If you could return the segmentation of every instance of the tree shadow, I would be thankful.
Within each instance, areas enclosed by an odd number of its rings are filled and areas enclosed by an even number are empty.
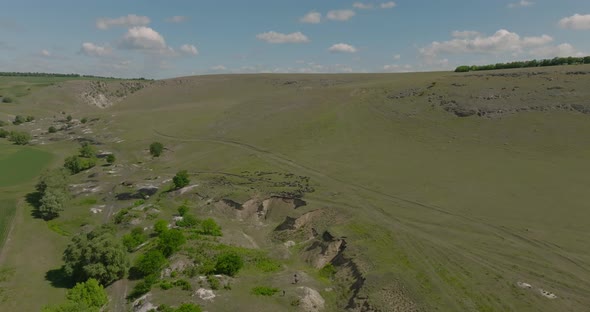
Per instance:
[[[53,287],[60,288],[71,288],[75,286],[75,283],[70,276],[67,275],[63,267],[60,268],[47,271],[45,275],[45,279],[50,282]]]
[[[31,216],[38,219],[44,219],[44,215],[40,212],[39,208],[41,204],[40,203],[42,196],[43,195],[39,192],[32,192],[27,194],[26,194],[25,198],[26,200],[33,208],[31,212]]]

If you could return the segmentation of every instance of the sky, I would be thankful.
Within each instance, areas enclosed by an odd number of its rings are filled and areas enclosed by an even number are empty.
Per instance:
[[[240,73],[337,73],[360,72],[403,72],[448,70],[460,65],[484,64],[519,60],[590,55],[590,0],[374,0],[356,1],[328,0],[165,0],[88,0],[0,0],[0,71],[50,72],[90,74],[102,76],[160,78],[207,74]]]

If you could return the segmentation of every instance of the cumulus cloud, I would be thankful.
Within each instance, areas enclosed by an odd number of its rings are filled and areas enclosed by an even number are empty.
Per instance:
[[[166,19],[166,21],[170,23],[182,23],[188,20],[188,17],[184,16],[173,16]]]
[[[326,16],[329,20],[338,21],[347,21],[351,19],[356,13],[352,10],[333,10],[328,12]]]
[[[380,6],[383,9],[390,9],[395,7],[396,5],[396,3],[392,1],[388,1],[390,2],[381,3]]]
[[[198,50],[194,45],[185,44],[180,47],[180,51],[185,54],[187,55],[191,55],[195,56],[198,55],[199,51]]]
[[[527,7],[534,5],[534,2],[526,0],[520,0],[520,1],[512,3],[507,4],[508,8],[512,8]]]
[[[321,22],[321,13],[313,11],[311,11],[302,17],[300,20],[301,23],[317,24]]]
[[[38,53],[42,56],[46,57],[50,57],[52,55],[51,52],[47,51],[49,50],[44,49],[42,50]]]
[[[333,44],[329,49],[329,51],[333,53],[353,53],[357,52],[357,50],[354,46],[344,43]]]
[[[408,72],[412,70],[413,68],[413,66],[408,64],[403,65],[393,64],[383,65],[383,71],[390,72]]]
[[[370,3],[355,2],[353,5],[354,8],[361,9],[373,9],[374,7],[374,5]]]
[[[584,56],[585,54],[579,51],[574,47],[570,44],[565,43],[555,46],[544,46],[535,48],[530,51],[530,54],[536,57],[541,58],[566,57],[573,56]]]
[[[96,27],[99,29],[104,30],[108,29],[112,27],[127,27],[140,26],[144,26],[148,25],[151,21],[149,17],[145,16],[140,16],[133,14],[129,14],[129,15],[116,18],[99,18],[96,22]]]
[[[270,32],[261,33],[256,36],[257,39],[264,41],[268,43],[278,44],[283,43],[306,43],[310,41],[304,34],[300,32],[296,32],[288,34],[279,33],[274,31],[268,31]]]
[[[484,53],[504,53],[508,52],[515,53],[522,53],[523,49],[536,47],[547,44],[554,39],[546,34],[539,37],[526,37],[522,38],[516,33],[502,29],[490,36],[486,36],[479,34],[469,34],[470,37],[457,38],[447,41],[440,42],[436,41],[425,47],[418,49],[422,57],[434,59],[440,54]]]
[[[225,71],[228,69],[223,65],[217,65],[210,68],[213,71]]]
[[[590,14],[585,15],[575,14],[575,15],[561,19],[559,22],[560,27],[567,29],[580,30],[589,30],[590,28]]]
[[[80,53],[88,56],[101,57],[109,55],[112,53],[112,49],[110,47],[97,45],[93,43],[89,42],[86,42],[81,45]]]
[[[452,36],[455,38],[470,38],[482,35],[479,32],[475,31],[463,30],[465,31],[454,31],[452,32]]]
[[[134,27],[129,29],[122,39],[120,43],[120,47],[125,49],[140,50],[151,50],[156,51],[168,49],[164,37],[154,30],[148,27],[141,26],[139,27]]]

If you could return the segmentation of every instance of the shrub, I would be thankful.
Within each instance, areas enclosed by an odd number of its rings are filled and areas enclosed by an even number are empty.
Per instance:
[[[10,97],[3,97],[2,102],[5,103],[12,103],[13,101],[14,100]]]
[[[148,276],[143,280],[136,284],[131,292],[128,296],[127,298],[130,299],[136,299],[149,292],[155,283],[157,279],[155,276]]]
[[[160,284],[160,288],[163,290],[167,290],[171,289],[174,285],[168,281],[162,281]]]
[[[67,300],[78,303],[83,303],[87,306],[91,307],[100,308],[108,303],[108,298],[106,293],[103,287],[99,284],[98,280],[91,278],[85,282],[76,284],[75,287],[68,291],[67,296]]]
[[[190,214],[185,214],[183,217],[183,219],[176,222],[176,225],[180,227],[183,227],[188,228],[197,226],[199,224],[199,220],[197,218]]]
[[[138,273],[142,276],[147,276],[159,273],[162,267],[166,265],[167,261],[161,251],[156,249],[152,249],[142,255],[137,259],[134,267],[134,271]]]
[[[180,279],[173,282],[174,286],[181,287],[182,290],[186,290],[188,291],[192,290],[192,288],[191,284],[187,281],[183,279]]]
[[[97,151],[95,147],[86,142],[83,142],[79,150],[79,156],[81,157],[88,158],[92,158],[96,157]]]
[[[186,170],[180,170],[173,178],[173,184],[176,189],[179,189],[188,186],[190,183],[190,181],[188,173]]]
[[[0,127],[6,126],[7,124],[5,121],[1,120],[0,121]]]
[[[73,117],[70,115],[69,114],[66,118],[67,121],[70,122],[72,121]]]
[[[218,278],[212,275],[208,275],[207,277],[207,281],[209,285],[212,290],[218,290],[220,286],[220,282]]]
[[[35,117],[30,115],[26,117],[26,122],[31,122],[35,120]]]
[[[159,235],[158,242],[156,248],[162,252],[165,257],[169,257],[179,250],[182,245],[186,242],[186,240],[182,232],[173,228],[172,230],[167,230],[163,232]]]
[[[177,308],[175,312],[200,312],[202,311],[200,307],[201,306],[196,305],[192,303],[184,303]]]
[[[145,234],[143,229],[139,227],[133,229],[131,233],[123,236],[123,243],[126,248],[130,252],[136,249],[136,248],[147,240],[147,235]]]
[[[25,117],[21,115],[17,115],[13,121],[14,126],[15,125],[19,125],[26,122],[26,118]]]
[[[272,296],[276,294],[276,293],[280,291],[278,288],[275,288],[263,286],[259,286],[252,288],[252,292],[254,295],[263,296]]]
[[[71,156],[67,158],[66,158],[64,162],[64,167],[69,170],[72,174],[76,174],[80,172],[91,168],[95,166],[96,164],[96,159],[94,158],[83,158],[76,156]]]
[[[470,66],[460,66],[455,69],[455,72],[469,72],[470,70]]]
[[[54,126],[50,126],[48,129],[48,133],[56,133],[57,131],[57,130]]]
[[[184,216],[189,210],[189,207],[185,205],[182,205],[177,209],[180,216]]]
[[[336,269],[333,264],[329,263],[328,262],[321,270],[320,268],[319,275],[322,277],[329,279],[333,278],[333,277],[336,273]]]
[[[230,276],[235,276],[243,266],[244,264],[243,260],[240,256],[232,252],[228,252],[230,253],[225,253],[220,255],[217,259],[215,266],[215,272],[218,274],[224,274]]]
[[[108,164],[112,165],[116,160],[116,158],[114,154],[109,154],[106,156],[106,160]]]
[[[205,235],[218,236],[222,236],[222,234],[221,227],[211,218],[207,218],[209,219],[206,219],[201,222],[201,226],[202,230],[201,233]]]
[[[0,129],[0,138],[5,138],[9,136],[10,134],[11,133],[6,130],[1,128]]]
[[[168,230],[168,222],[164,220],[157,220],[154,225],[154,231],[159,235]]]
[[[154,142],[150,145],[149,149],[150,153],[153,157],[157,157],[161,156],[162,153],[164,148],[163,144],[159,142]]]
[[[30,142],[31,138],[31,136],[27,133],[23,132],[12,131],[9,135],[9,141],[10,141],[17,145],[26,145]]]
[[[83,123],[83,124],[87,123],[88,119],[89,118],[85,117],[81,119],[81,123]]]

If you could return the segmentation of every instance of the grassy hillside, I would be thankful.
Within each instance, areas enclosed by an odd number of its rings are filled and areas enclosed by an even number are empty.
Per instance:
[[[381,311],[581,311],[590,304],[590,252],[586,245],[590,239],[588,178],[590,147],[585,135],[590,132],[590,89],[590,65],[467,73],[360,74],[348,75],[243,75],[188,77],[154,82],[117,100],[114,105],[100,110],[71,95],[88,86],[71,82],[45,88],[28,97],[28,108],[48,117],[42,126],[59,121],[41,99],[54,102],[59,111],[100,119],[57,136],[61,139],[84,137],[100,142],[99,148],[114,152],[122,164],[113,175],[104,167],[76,177],[76,182],[103,187],[97,194],[81,195],[78,201],[90,196],[111,207],[105,221],[126,204],[113,199],[123,181],[148,184],[149,179],[163,180],[186,168],[199,186],[197,194],[190,198],[199,213],[215,216],[229,232],[227,240],[243,240],[242,233],[266,250],[278,250],[270,232],[283,220],[279,217],[266,221],[263,227],[220,218],[219,211],[209,206],[204,196],[213,200],[224,198],[243,203],[270,188],[272,180],[252,179],[264,172],[308,177],[313,190],[302,197],[308,204],[303,212],[326,208],[336,212],[319,227],[346,241],[344,252],[334,261],[340,271],[353,270],[338,261],[351,258],[359,275],[336,275],[332,292],[322,291],[334,311],[347,307],[358,311],[363,303]],[[289,303],[284,300],[260,301],[247,293],[252,283],[274,283],[283,287],[283,278],[267,276],[257,280],[254,273],[244,275],[238,290],[206,306],[218,310],[246,307],[269,312]],[[62,228],[75,233],[83,222],[101,222],[100,217],[88,214],[88,207],[81,204],[57,222]],[[162,158],[152,160],[145,151],[152,141],[162,141],[167,148]],[[306,251],[301,249],[301,256],[291,255],[285,266],[316,274],[300,262]],[[210,181],[206,174],[235,177],[216,184]],[[45,148],[58,144],[59,154],[69,149],[65,143],[50,143]],[[154,296],[165,303],[173,298],[156,291]],[[555,294],[557,299],[546,298],[539,289]],[[18,108],[1,111],[13,115]],[[170,206],[179,201],[166,197]],[[49,142],[44,135],[38,140]]]

